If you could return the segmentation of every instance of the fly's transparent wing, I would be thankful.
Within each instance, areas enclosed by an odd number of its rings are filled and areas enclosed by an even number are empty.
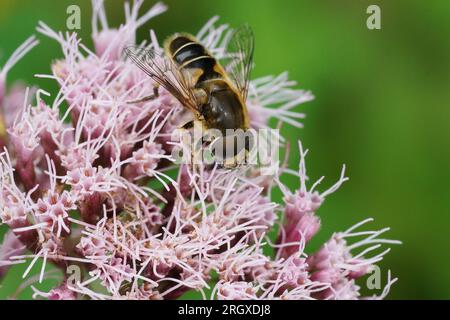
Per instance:
[[[243,25],[234,31],[228,43],[227,52],[229,59],[225,69],[244,99],[245,102],[247,98],[250,78],[250,73],[253,65],[254,43],[254,35],[252,29],[247,25]]]
[[[140,47],[131,46],[124,49],[124,54],[152,79],[158,84],[163,87],[185,106],[198,114],[197,105],[194,95],[190,88],[192,87],[188,79],[184,76],[173,62],[163,55],[158,53],[154,50]]]

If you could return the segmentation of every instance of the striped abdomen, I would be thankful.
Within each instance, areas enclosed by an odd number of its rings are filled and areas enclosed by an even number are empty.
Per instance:
[[[166,42],[165,48],[167,53],[180,69],[184,73],[188,73],[192,81],[193,90],[203,90],[207,96],[207,101],[203,104],[198,106],[198,110],[203,117],[206,127],[211,128],[215,128],[224,131],[227,129],[248,129],[248,118],[245,105],[238,93],[230,84],[230,82],[223,69],[213,56],[211,56],[205,47],[196,41],[192,36],[186,35],[175,35]]]

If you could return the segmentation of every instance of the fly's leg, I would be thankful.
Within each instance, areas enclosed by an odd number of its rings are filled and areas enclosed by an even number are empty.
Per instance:
[[[129,101],[127,101],[127,104],[132,104],[149,101],[153,100],[159,97],[159,86],[154,86],[153,89],[153,94],[142,98],[140,99]]]
[[[184,158],[189,161],[190,161],[189,165],[194,165],[198,164],[199,158],[201,156],[202,148],[201,150],[202,140],[201,138],[196,140],[196,136],[192,129],[198,128],[199,124],[201,126],[200,122],[197,120],[191,120],[186,123],[178,128],[180,135],[180,142],[185,146],[189,148],[188,152],[189,158]]]

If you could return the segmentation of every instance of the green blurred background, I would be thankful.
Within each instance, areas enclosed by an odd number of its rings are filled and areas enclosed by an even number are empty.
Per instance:
[[[388,269],[400,278],[388,297],[392,299],[450,299],[450,104],[450,0],[425,1],[300,0],[206,0],[184,1],[167,0],[169,11],[153,20],[140,30],[140,39],[147,37],[149,28],[154,28],[161,39],[176,31],[196,32],[212,15],[221,15],[221,21],[235,26],[248,22],[254,29],[256,44],[254,77],[290,71],[290,78],[299,81],[299,87],[310,89],[317,99],[296,109],[307,113],[304,130],[289,129],[285,132],[293,142],[300,138],[310,151],[307,162],[310,177],[314,179],[323,175],[327,176],[321,190],[337,180],[342,163],[347,164],[350,180],[338,192],[330,196],[319,211],[323,224],[322,229],[312,245],[316,247],[335,231],[342,230],[367,217],[375,217],[372,228],[392,227],[388,237],[403,241],[403,246],[395,246],[382,263],[383,283]],[[1,63],[33,32],[39,19],[58,30],[65,30],[66,9],[69,4],[78,4],[82,11],[81,37],[91,46],[91,1],[62,1],[0,0],[0,33]],[[34,73],[48,73],[50,60],[62,56],[56,43],[39,35],[41,44],[14,68],[8,78],[8,84],[19,78],[53,91],[57,88],[52,81],[33,79]],[[0,288],[0,299],[10,295],[21,281],[24,266],[14,267]],[[366,26],[366,9],[371,3],[381,6],[382,30],[368,30]],[[105,1],[110,24],[116,26],[123,20],[123,1]],[[294,169],[298,162],[298,150],[293,148],[290,164]],[[294,189],[298,184],[293,178],[289,183]],[[19,297],[30,298],[29,289]],[[144,7],[149,8],[154,1],[146,1]]]

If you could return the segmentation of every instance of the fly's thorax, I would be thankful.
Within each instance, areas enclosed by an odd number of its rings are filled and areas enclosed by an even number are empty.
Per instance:
[[[224,81],[221,80],[202,82],[201,88],[207,93],[208,99],[207,103],[200,106],[200,112],[203,117],[207,127],[218,129],[225,133],[226,129],[247,129],[247,121],[245,111],[245,107],[242,102],[242,100],[233,88]]]

